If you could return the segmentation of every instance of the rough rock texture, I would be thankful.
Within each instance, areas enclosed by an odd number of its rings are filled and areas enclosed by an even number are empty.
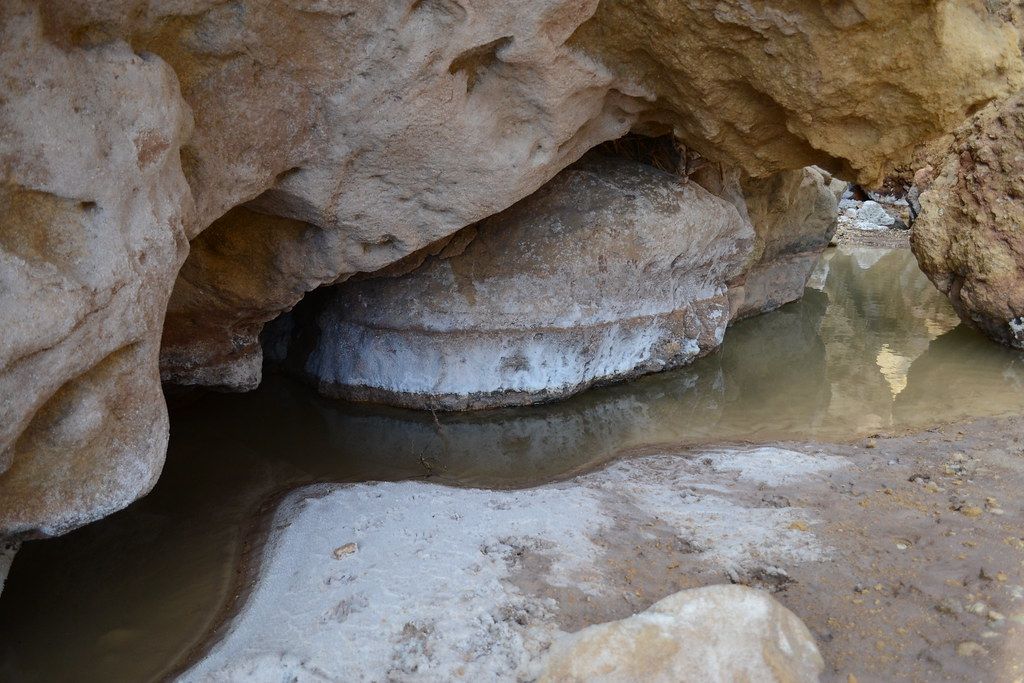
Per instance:
[[[461,252],[443,252],[415,271],[402,277],[380,277],[341,286],[317,317],[318,341],[302,367],[324,393],[422,407],[453,409],[533,402],[574,393],[592,384],[686,364],[720,345],[730,316],[726,282],[738,275],[751,249],[753,233],[734,207],[694,183],[682,184],[677,176],[632,161],[594,156],[564,171],[537,193],[474,228],[476,233]]]
[[[812,635],[800,619],[764,592],[741,586],[720,585],[682,591],[661,600],[642,613],[619,621],[591,626],[553,644],[538,683],[629,682],[674,683],[685,681],[735,681],[791,683],[817,681],[825,666]]]
[[[169,428],[158,376],[158,340],[171,284],[187,250],[183,225],[192,203],[177,154],[192,124],[173,72],[160,60],[135,54],[125,44],[116,43],[84,51],[60,48],[46,41],[38,22],[13,1],[0,10],[0,66],[5,81],[0,102],[0,334],[0,534],[56,534],[119,509],[150,489],[162,465]]]
[[[721,345],[727,325],[734,319],[770,310],[800,297],[821,251],[827,246],[835,226],[837,195],[821,172],[808,168],[741,186],[738,173],[705,173],[691,182],[636,161],[593,154],[561,173],[539,192],[480,224],[408,274],[386,271],[383,276],[347,283],[321,300],[319,313],[309,317],[299,332],[315,341],[299,345],[292,362],[326,394],[430,409],[459,409],[530,403],[575,393],[591,385],[687,364]]]
[[[959,125],[968,110],[1011,92],[1021,78],[1018,36],[1005,0],[978,0],[926,2],[895,0],[779,0],[755,2],[735,0],[603,0],[593,18],[575,33],[571,42],[596,55],[618,72],[632,76],[658,96],[647,118],[668,124],[676,135],[707,157],[736,166],[757,177],[811,165],[821,166],[848,180],[862,180],[870,186],[921,142]]]
[[[754,229],[756,237],[753,252],[741,276],[730,283],[729,293],[733,322],[749,316],[769,311],[800,298],[822,251],[828,246],[836,227],[837,202],[846,185],[816,168],[809,168],[781,173],[766,179],[746,179],[740,188],[741,200],[736,205],[747,217]]]
[[[259,380],[258,329],[317,285],[381,268],[531,194],[594,145],[633,130],[672,132],[706,156],[760,177],[813,163],[870,177],[920,139],[945,131],[974,106],[1022,87],[1017,38],[998,3],[783,0],[768,7],[750,2],[582,0],[357,2],[353,0],[185,0],[158,3],[141,0],[9,0],[0,6],[4,82],[0,166],[6,215],[3,234],[0,467],[0,532],[55,533],[115,509],[147,489],[158,471],[167,428],[153,361],[166,299],[188,238],[194,241],[190,262],[174,289],[162,347],[165,379],[246,389]],[[49,275],[24,264],[52,260]]]
[[[947,295],[961,318],[977,327],[999,342],[1024,350],[1024,97],[1023,93],[981,113],[958,133],[930,188],[920,196],[923,212],[914,226],[912,247],[922,269],[939,289]]]

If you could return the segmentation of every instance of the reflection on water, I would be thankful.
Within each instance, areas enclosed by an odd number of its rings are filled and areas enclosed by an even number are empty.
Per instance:
[[[924,279],[908,251],[860,249],[826,253],[803,300],[774,313],[737,324],[729,333],[722,351],[686,369],[589,392],[563,403],[462,415],[436,415],[322,400],[289,380],[271,375],[259,391],[246,395],[209,394],[172,408],[172,437],[167,467],[154,492],[125,511],[56,540],[27,544],[17,558],[0,603],[0,681],[132,681],[158,678],[183,659],[212,626],[231,595],[245,531],[252,528],[255,510],[272,494],[299,483],[424,477],[448,483],[496,487],[531,485],[592,467],[631,447],[654,443],[847,437],[881,429],[922,427],[939,420],[1020,412],[1024,404],[1024,364],[1019,354],[994,345],[958,323],[947,302]]]

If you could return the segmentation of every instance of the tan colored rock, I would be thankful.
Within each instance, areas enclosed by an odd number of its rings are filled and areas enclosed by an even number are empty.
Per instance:
[[[732,322],[754,315],[770,311],[801,297],[820,255],[828,245],[836,229],[838,202],[847,184],[814,167],[784,172],[765,179],[743,178],[737,168],[729,170],[718,164],[711,164],[698,171],[692,178],[712,192],[734,204],[755,231],[755,242],[742,273],[728,283]]]
[[[165,376],[177,382],[247,388],[259,381],[258,329],[314,287],[385,267],[527,197],[593,146],[635,130],[673,133],[703,155],[759,177],[813,163],[867,178],[922,139],[947,130],[969,108],[1022,86],[1017,37],[999,6],[990,14],[986,3],[781,0],[768,8],[749,3],[589,0],[357,2],[353,0],[291,0],[287,2],[8,0],[0,8],[4,86],[0,104],[3,240],[0,364],[0,530],[52,534],[120,507],[152,485],[162,457],[167,425],[153,361],[169,286],[189,240],[216,224],[195,246],[173,299],[163,346]]]
[[[748,214],[756,234],[754,255],[743,276],[730,284],[730,298],[733,322],[749,316],[770,311],[802,297],[804,290],[821,254],[828,245],[836,229],[839,197],[846,188],[846,183],[835,180],[817,168],[809,168],[786,172],[764,179],[747,181],[743,186]]]
[[[659,601],[646,611],[622,620],[591,626],[554,642],[538,683],[603,682],[696,683],[734,681],[792,683],[817,681],[825,666],[813,637],[801,620],[766,593],[742,586],[722,585],[682,591]]]
[[[604,0],[593,17],[574,34],[572,41],[624,76],[630,76],[657,93],[657,100],[646,117],[668,128],[706,157],[744,169],[748,175],[760,177],[816,164],[846,179],[875,185],[887,170],[910,156],[916,146],[957,126],[974,109],[1023,85],[1018,35],[1002,3],[972,0],[923,3],[903,0],[777,0],[769,3],[710,0]]]
[[[947,294],[960,317],[1001,343],[1024,349],[1024,157],[1024,97],[1024,92],[1005,102],[986,109],[959,132],[929,189],[921,195],[922,214],[914,226],[911,243],[921,268],[941,291]]]
[[[157,368],[159,337],[171,284],[188,248],[182,225],[192,205],[177,153],[192,124],[172,71],[157,57],[136,55],[126,44],[117,42],[87,50],[64,49],[47,42],[35,12],[12,0],[0,12],[0,70],[5,76],[0,106],[0,400],[0,535],[53,535],[111,513],[148,491],[160,473],[169,429]]]

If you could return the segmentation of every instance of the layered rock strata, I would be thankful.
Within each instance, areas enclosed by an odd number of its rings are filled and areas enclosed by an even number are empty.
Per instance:
[[[911,243],[921,268],[941,291],[947,295],[960,317],[997,341],[1024,350],[1024,97],[1023,93],[1003,103],[988,108],[958,132],[943,163],[936,170],[936,177],[921,196],[922,214],[914,226]]]
[[[522,404],[563,397],[593,385],[685,365],[719,346],[732,319],[768,310],[799,297],[835,225],[837,198],[819,171],[808,169],[752,185],[749,200],[726,173],[710,192],[697,182],[631,160],[593,154],[566,170],[537,193],[478,225],[413,271],[346,283],[324,298],[313,319],[315,342],[291,361],[325,394],[430,409],[460,409]]]

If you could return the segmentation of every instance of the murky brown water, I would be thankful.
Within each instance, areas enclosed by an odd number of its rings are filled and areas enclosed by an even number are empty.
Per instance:
[[[686,369],[593,391],[559,404],[463,415],[437,415],[326,401],[286,379],[270,376],[259,391],[246,395],[207,395],[172,407],[172,437],[166,470],[152,494],[121,513],[55,540],[26,544],[16,560],[0,603],[0,681],[143,681],[161,678],[188,654],[216,622],[231,593],[243,537],[253,526],[258,507],[274,493],[301,483],[427,477],[444,482],[493,487],[532,485],[589,468],[635,446],[664,442],[848,438],[880,430],[908,429],[967,417],[1019,413],[1024,409],[1024,355],[995,346],[959,323],[946,301],[925,281],[908,251],[857,249],[828,252],[803,301],[733,327],[721,352]]]

